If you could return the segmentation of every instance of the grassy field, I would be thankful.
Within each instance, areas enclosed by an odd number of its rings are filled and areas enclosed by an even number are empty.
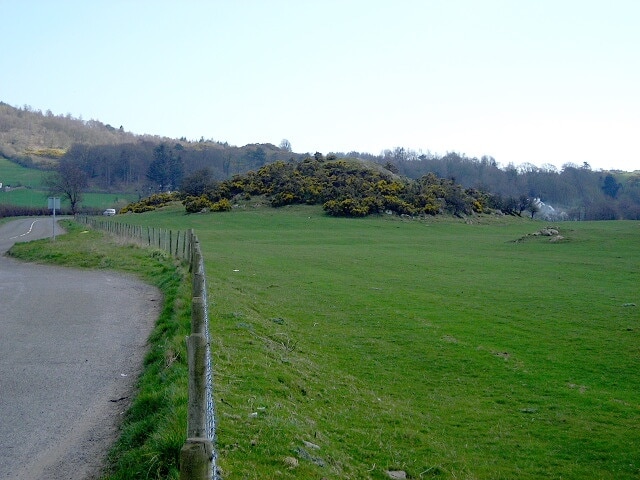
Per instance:
[[[564,241],[552,244],[545,238],[518,239],[545,226],[528,220],[480,218],[470,224],[457,220],[405,221],[395,218],[340,219],[324,216],[319,209],[298,207],[280,210],[252,209],[225,214],[187,216],[173,209],[119,220],[175,228],[195,228],[203,247],[210,289],[220,462],[225,478],[388,478],[384,471],[404,470],[409,478],[638,478],[640,467],[640,386],[639,313],[640,293],[640,225],[636,222],[560,223]]]
[[[37,188],[41,186],[43,172],[39,170],[26,168],[12,162],[4,158],[0,158],[0,181],[3,185],[20,186],[27,186]]]
[[[114,217],[117,221],[177,229],[194,228],[201,242],[207,269],[215,376],[219,464],[226,479],[303,478],[389,478],[386,470],[403,470],[409,478],[523,479],[554,478],[633,479],[640,475],[640,258],[640,222],[587,222],[558,224],[565,241],[551,243],[544,237],[523,237],[546,225],[524,219],[480,217],[468,224],[461,220],[409,221],[394,217],[346,219],[325,216],[318,207],[297,207],[278,210],[249,208],[221,214],[187,215],[178,207],[147,214]]]
[[[34,189],[16,189],[6,192],[0,191],[0,204],[5,204],[25,206],[34,208],[47,206],[47,199],[49,195],[46,191]],[[118,209],[138,199],[137,194],[115,193],[97,193],[89,192],[84,194],[80,207],[97,208],[97,209],[114,208]],[[69,202],[65,200],[61,203],[63,208],[69,208]]]
[[[36,208],[47,206],[48,193],[42,186],[43,171],[23,167],[0,157],[0,183],[14,187],[19,186],[28,188],[14,188],[9,191],[0,190],[0,204],[16,205]],[[119,193],[104,193],[86,192],[80,206],[99,209],[114,208],[118,209],[138,199],[137,194]],[[63,208],[69,207],[68,202],[63,201]]]

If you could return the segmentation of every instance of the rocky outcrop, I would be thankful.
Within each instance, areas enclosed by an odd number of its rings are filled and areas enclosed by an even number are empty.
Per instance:
[[[522,237],[515,241],[517,243],[531,238],[532,237],[540,237],[538,236],[549,237],[549,242],[557,242],[561,241],[566,238],[560,234],[559,229],[555,227],[548,226],[533,233],[528,234]]]

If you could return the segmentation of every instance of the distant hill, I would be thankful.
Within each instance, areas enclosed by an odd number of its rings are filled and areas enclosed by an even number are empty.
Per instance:
[[[93,120],[86,121],[67,115],[55,115],[49,111],[44,113],[27,106],[18,109],[0,101],[0,156],[27,167],[43,169],[53,168],[61,159],[76,162],[89,174],[91,188],[107,191],[153,191],[159,187],[148,180],[148,170],[161,144],[181,161],[184,175],[205,167],[210,169],[215,177],[221,179],[256,168],[277,160],[299,159],[303,156],[269,144],[251,144],[240,147],[231,146],[225,142],[202,139],[196,142],[150,135],[138,135],[124,131],[122,126],[116,127]]]
[[[0,101],[0,154],[6,158],[34,164],[47,163],[56,160],[65,154],[71,146],[78,143],[91,146],[104,145],[113,145],[137,141],[138,137],[133,134],[125,132],[122,128],[115,128],[95,120],[84,121],[68,115],[54,115],[50,110],[44,113],[26,106],[22,108],[16,108]]]

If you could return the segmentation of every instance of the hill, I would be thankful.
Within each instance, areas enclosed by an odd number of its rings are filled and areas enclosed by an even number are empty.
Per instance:
[[[0,155],[6,158],[18,161],[27,164],[47,164],[53,162],[61,157],[75,144],[94,145],[112,145],[131,142],[135,140],[136,136],[130,133],[124,132],[122,126],[118,129],[95,120],[84,121],[69,115],[55,115],[50,111],[43,113],[28,106],[21,108],[16,108],[0,101]]]
[[[298,162],[275,162],[264,166],[254,172],[236,176],[221,183],[201,184],[204,172],[188,178],[183,183],[184,202],[188,212],[198,212],[204,209],[223,210],[231,208],[231,201],[238,199],[246,200],[255,195],[265,196],[273,207],[297,204],[321,204],[327,213],[334,216],[362,217],[371,214],[390,213],[409,216],[442,214],[446,212],[458,216],[482,212],[491,206],[491,196],[473,189],[465,189],[451,180],[440,178],[433,174],[427,174],[416,180],[401,177],[377,164],[355,159],[343,159],[327,158],[317,155]]]
[[[108,191],[136,191],[143,192],[156,191],[159,187],[148,180],[147,174],[160,146],[178,158],[183,166],[183,173],[187,174],[206,166],[221,180],[277,160],[299,159],[303,156],[269,144],[251,144],[240,147],[232,146],[225,142],[201,139],[197,142],[150,135],[138,135],[96,120],[86,120],[69,115],[55,115],[49,111],[43,113],[28,106],[17,108],[0,101],[0,157],[30,168],[52,169],[63,159],[79,164],[89,177],[90,187],[95,190]]]

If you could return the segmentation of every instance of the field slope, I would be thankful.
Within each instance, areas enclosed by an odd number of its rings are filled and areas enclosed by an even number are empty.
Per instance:
[[[384,217],[351,220],[324,216],[318,208],[300,207],[277,210],[249,208],[226,214],[186,215],[172,209],[145,215],[121,217],[120,221],[195,229],[203,246],[210,290],[220,464],[225,478],[388,478],[387,470],[405,471],[408,478],[636,478],[640,473],[640,363],[639,338],[640,224],[636,222],[588,222],[559,224],[564,240],[555,244],[542,237],[523,237],[546,225],[537,222],[479,217],[470,224],[460,220],[409,221]]]

